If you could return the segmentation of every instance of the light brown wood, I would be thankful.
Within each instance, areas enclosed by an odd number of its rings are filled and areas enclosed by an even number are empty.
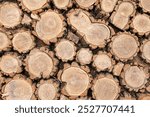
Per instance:
[[[66,39],[62,40],[57,44],[55,49],[57,57],[63,60],[64,61],[72,60],[74,57],[76,53],[76,48],[73,42],[72,42],[68,40],[64,40]]]
[[[44,80],[40,81],[40,84],[38,84],[37,93],[38,98],[41,100],[53,100],[57,99],[58,91],[58,87],[59,85],[51,79],[49,80]]]
[[[77,53],[77,61],[79,61],[81,65],[90,64],[92,60],[93,55],[92,52],[93,51],[91,51],[87,48],[81,48]]]
[[[22,13],[18,6],[14,3],[10,3],[9,2],[2,4],[2,6],[0,8],[0,23],[3,25],[7,28],[12,28],[18,25],[19,23],[20,25],[21,19],[21,15]]]
[[[89,17],[87,13],[84,11],[80,9],[78,9],[71,11],[68,15],[68,23],[72,25],[77,31],[84,34],[87,29],[86,29],[90,24],[91,26],[91,22]]]
[[[56,38],[60,36],[60,34],[62,34],[64,29],[63,20],[58,13],[57,13],[53,11],[48,11],[46,12],[41,15],[41,19],[36,23],[35,32],[36,30],[37,35],[40,39],[46,43],[49,43],[51,40]]]
[[[132,27],[133,27],[135,31],[142,35],[142,34],[146,34],[146,33],[150,32],[150,19],[148,15],[143,14],[139,14],[135,16],[132,23]]]
[[[150,1],[148,0],[140,0],[140,4],[143,9],[148,12],[150,12]]]
[[[125,84],[130,90],[134,90],[137,91],[139,89],[143,88],[146,82],[146,78],[147,79],[145,71],[143,69],[136,66],[126,66],[124,70],[124,72],[123,79]]]
[[[116,9],[116,13],[115,11],[114,14],[112,14],[111,18],[111,22],[117,27],[123,30],[127,28],[128,28],[129,23],[129,19],[132,14],[134,13],[135,9],[135,7],[133,3],[128,1],[124,1],[120,3],[117,10]]]
[[[83,8],[87,8],[94,4],[97,0],[75,0],[80,7]]]
[[[109,40],[111,33],[109,27],[107,25],[100,23],[92,23],[91,25],[86,27],[86,30],[84,34],[85,34],[85,38],[84,38],[86,42],[92,46],[94,46],[98,47],[103,48],[108,40]]]
[[[7,75],[13,75],[17,73],[20,73],[21,71],[21,62],[18,57],[17,55],[7,54],[5,55],[3,55],[0,61],[0,71],[1,69],[3,73]]]
[[[113,72],[114,75],[119,76],[120,76],[121,73],[124,66],[125,65],[121,62],[117,63],[114,67]]]
[[[53,0],[53,1],[55,5],[58,9],[66,9],[69,5],[71,1],[72,0]]]
[[[47,78],[49,77],[53,69],[54,65],[52,58],[46,53],[37,49],[33,49],[35,50],[32,50],[26,59],[26,68],[29,73],[33,79],[38,78],[36,77],[41,78],[39,77]]]
[[[147,90],[150,94],[150,85],[146,87],[146,92]]]
[[[1,90],[4,83],[5,82],[4,77],[2,77],[1,73],[0,76],[0,92],[1,94]]]
[[[26,14],[25,13],[22,19],[21,24],[23,24],[30,25],[30,24],[32,21],[30,17]]]
[[[62,82],[65,82],[66,83],[65,87],[65,91],[67,92],[69,96],[72,96],[77,97],[81,95],[87,90],[89,86],[89,82],[90,82],[88,74],[83,70],[81,68],[75,67],[70,67],[66,69],[65,69],[62,74],[61,77]]]
[[[93,87],[93,95],[96,100],[112,100],[117,99],[118,95],[120,90],[119,91],[119,87],[116,81],[114,80],[112,79],[114,78],[108,78],[110,77],[106,76],[105,77],[97,79],[94,84]]]
[[[75,34],[71,32],[68,32],[68,34],[67,38],[77,44],[79,41],[79,37]]]
[[[150,40],[146,40],[143,44],[141,49],[142,55],[143,58],[146,59],[147,62],[150,62]]]
[[[26,7],[28,10],[33,11],[43,8],[42,7],[49,1],[47,0],[21,0],[21,1],[25,8]]]
[[[25,31],[21,32],[18,32],[18,33],[14,35],[12,42],[13,46],[13,48],[19,52],[20,53],[25,53],[32,49],[33,48],[35,44],[34,43],[34,38],[29,31]]]
[[[150,95],[148,94],[142,94],[144,95],[140,95],[139,100],[150,100]]]
[[[112,12],[115,7],[116,4],[118,0],[101,0],[100,3],[101,8],[104,12],[108,13]]]
[[[7,50],[10,46],[11,42],[7,35],[8,34],[4,34],[6,33],[0,31],[0,51],[5,50]]]
[[[19,79],[14,79],[9,82],[5,85],[3,90],[3,94],[2,96],[7,100],[30,100],[32,98],[33,92],[32,85],[26,80],[22,78],[17,78]]]
[[[121,60],[126,60],[131,59],[137,54],[138,50],[138,42],[136,38],[136,37],[133,36],[133,35],[126,33],[121,33],[117,35],[112,38],[111,48],[112,50],[112,54],[116,56],[116,58],[120,59]]]
[[[149,99],[150,89],[150,4],[149,0],[0,0],[0,100],[14,100],[18,99],[39,100],[116,100],[134,100]]]
[[[99,54],[94,56],[93,61],[93,65],[96,67],[97,71],[106,71],[111,69],[113,65],[111,58],[108,54],[107,56],[107,53],[104,53],[100,52]]]

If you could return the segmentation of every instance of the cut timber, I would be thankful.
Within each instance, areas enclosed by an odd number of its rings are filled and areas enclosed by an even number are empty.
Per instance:
[[[89,50],[89,48],[81,48],[77,53],[77,61],[79,61],[81,65],[90,64],[92,60],[92,55],[93,57],[92,51]]]
[[[128,28],[129,20],[130,16],[135,12],[135,7],[133,3],[128,1],[123,1],[125,2],[121,2],[118,7],[117,11],[112,14],[111,18],[111,22],[117,27],[123,30],[127,28]]]
[[[30,17],[26,14],[23,15],[25,16],[23,16],[21,24],[23,24],[30,25],[32,21]]]
[[[137,91],[142,88],[143,88],[146,82],[147,77],[145,71],[143,69],[136,66],[128,66],[126,65],[124,69],[123,77],[123,81],[125,82],[123,82],[126,86],[128,88],[131,90],[133,90]]]
[[[115,7],[116,4],[118,0],[101,0],[100,4],[103,11],[107,13],[108,13],[112,12]]]
[[[94,56],[93,59],[93,65],[96,67],[97,71],[101,71],[110,70],[112,67],[113,66],[112,63],[111,57],[105,53],[99,53],[99,54]]]
[[[38,37],[46,43],[49,43],[51,40],[56,38],[62,34],[64,29],[63,23],[63,19],[61,18],[59,14],[53,11],[46,11],[48,12],[44,12],[41,16],[41,18],[37,23],[35,29]]]
[[[109,40],[111,32],[110,31],[109,27],[107,25],[100,23],[94,23],[89,26],[86,26],[85,38],[84,38],[87,43],[94,47],[97,46],[95,47],[99,47],[103,48],[106,44],[106,42]]]
[[[89,82],[90,82],[88,74],[83,70],[81,68],[75,67],[70,67],[66,69],[65,69],[62,74],[61,77],[62,82],[65,82],[66,84],[64,88],[68,95],[71,96],[76,97],[81,96],[86,90],[87,92],[87,90],[89,86]]]
[[[33,79],[37,77],[40,78],[38,77],[48,78],[50,75],[53,69],[53,67],[54,67],[52,58],[46,53],[40,50],[36,49],[35,49],[31,51],[26,60],[26,68],[29,73]]]
[[[72,25],[74,29],[75,28],[79,33],[83,33],[84,34],[87,29],[88,26],[92,24],[91,23],[88,13],[80,9],[75,9],[77,10],[72,10],[68,15],[68,23]]]
[[[21,11],[17,5],[13,3],[4,3],[0,8],[0,22],[3,26],[4,24],[4,27],[8,28],[12,28],[18,25],[19,23],[20,25],[21,20],[21,16],[22,12]]]
[[[150,20],[149,16],[148,16],[144,14],[139,14],[135,16],[132,23],[132,26],[135,30],[137,32],[140,34],[142,34],[150,32]]]
[[[150,85],[146,87],[146,91],[150,93]]]
[[[118,84],[113,78],[111,75],[111,77],[107,76],[105,76],[101,78],[98,78],[95,82],[93,86],[93,97],[97,100],[112,100],[117,99],[118,95],[120,91]]]
[[[25,53],[32,49],[33,48],[35,44],[34,43],[34,39],[32,35],[29,33],[31,32],[25,31],[21,32],[20,32],[16,34],[15,35],[12,41],[13,47],[13,48],[19,52],[20,53]]]
[[[71,0],[53,0],[53,1],[55,5],[58,9],[66,9],[70,4]]]
[[[68,39],[72,41],[76,44],[78,43],[80,38],[75,34],[74,33],[69,31],[67,37]]]
[[[76,53],[76,48],[73,42],[72,42],[68,40],[61,40],[56,46],[55,50],[56,52],[57,57],[58,57],[64,61],[72,60],[74,57]]]
[[[40,16],[38,14],[32,13],[31,13],[30,17],[35,20],[39,21],[40,20]]]
[[[88,8],[92,5],[98,1],[96,0],[75,0],[80,7],[83,8]]]
[[[37,93],[39,99],[44,100],[53,100],[57,98],[58,92],[58,85],[51,80],[47,80],[47,81],[40,82],[40,83],[37,90],[38,90]]]
[[[145,60],[146,58],[146,61],[150,63],[150,40],[148,40],[144,42],[141,48],[142,56]]]
[[[116,56],[117,59],[124,60],[132,59],[137,53],[138,51],[138,42],[135,36],[132,35],[127,33],[121,33],[117,35],[112,38],[111,49],[112,47],[112,54]]]
[[[11,43],[10,39],[8,37],[5,33],[0,31],[0,51],[5,50],[7,50],[9,47]]]
[[[7,75],[11,75],[9,76],[16,74],[16,73],[20,73],[21,71],[21,61],[19,60],[17,55],[5,54],[7,55],[3,55],[0,61],[0,71],[1,69],[3,73]]]
[[[26,78],[20,78],[14,79],[13,77],[13,80],[12,80],[5,85],[3,89],[3,93],[2,96],[7,100],[30,100],[32,98],[33,92],[32,85],[26,80],[24,79]]]
[[[1,94],[1,90],[4,82],[5,82],[4,77],[2,77],[1,73],[0,76],[0,92]]]
[[[60,96],[60,99],[58,100],[69,100],[69,98],[68,97],[63,95],[62,93]]]
[[[125,65],[121,62],[117,63],[114,67],[113,72],[114,75],[119,76],[120,76],[121,73],[124,66]]]
[[[148,12],[150,12],[150,0],[140,0],[140,4],[142,8]]]
[[[48,1],[49,0],[21,0],[22,3],[24,7],[31,11],[37,10],[42,8]]]
[[[144,94],[139,96],[139,100],[150,100],[150,95],[148,94]]]

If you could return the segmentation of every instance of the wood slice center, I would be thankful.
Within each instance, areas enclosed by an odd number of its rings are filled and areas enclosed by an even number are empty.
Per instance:
[[[85,92],[87,90],[89,83],[89,77],[87,73],[81,69],[76,67],[71,67],[63,71],[61,78],[63,82],[66,82],[66,86],[65,88],[67,92],[70,96],[78,96]]]

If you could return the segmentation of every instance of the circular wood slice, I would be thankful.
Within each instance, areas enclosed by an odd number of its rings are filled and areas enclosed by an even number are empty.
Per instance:
[[[11,42],[7,35],[4,33],[0,31],[0,51],[5,50],[8,48],[9,48]]]
[[[133,24],[133,28],[139,33],[145,33],[150,32],[150,20],[149,16],[143,14],[139,14],[135,16],[132,23]]]
[[[32,85],[25,80],[21,79],[15,79],[17,80],[12,80],[8,83],[5,85],[4,90],[3,96],[7,97],[6,98],[6,100],[30,100],[33,94]]]
[[[24,5],[24,8],[25,6],[28,10],[32,11],[40,9],[49,1],[47,0],[21,0],[23,5]]]
[[[125,29],[128,25],[129,21],[129,17],[134,13],[135,9],[135,7],[133,3],[128,1],[125,1],[120,3],[116,12],[116,14],[115,12],[112,16],[112,23],[117,27],[121,29]]]
[[[92,60],[92,55],[93,57],[92,51],[91,51],[87,48],[81,48],[77,53],[77,60],[81,63],[79,64],[85,65],[86,64],[90,64]]]
[[[72,42],[68,40],[63,40],[61,41],[57,44],[55,49],[56,53],[57,56],[64,61],[72,60],[74,57],[76,53],[76,48],[73,42]]]
[[[45,12],[45,13],[41,15],[41,19],[37,22],[35,29],[37,34],[39,38],[45,42],[50,42],[50,40],[58,37],[63,31],[63,20],[56,12],[52,11],[49,11]]]
[[[139,89],[145,85],[146,77],[146,75],[144,71],[138,67],[136,66],[131,66],[125,70],[124,77],[124,81],[127,87],[134,90]]]
[[[25,32],[20,32],[16,34],[15,35],[12,41],[13,47],[13,48],[19,52],[19,53],[23,53],[27,52],[33,48],[34,46],[34,39],[32,35],[31,37],[31,34],[27,31],[23,31]]]
[[[53,1],[55,5],[58,9],[65,9],[68,5],[69,7],[69,3],[72,1],[68,0],[53,0]]]
[[[63,72],[61,76],[61,80],[66,83],[65,88],[65,89],[69,96],[73,96],[77,97],[81,95],[88,89],[89,85],[89,77],[87,73],[83,70],[77,67],[70,67],[66,69],[63,71]]]
[[[18,25],[19,23],[20,25],[21,20],[21,16],[22,12],[21,11],[17,5],[13,3],[4,3],[0,8],[0,23],[6,27],[7,28],[12,28]]]
[[[0,68],[2,71],[3,72],[5,73],[3,74],[8,74],[9,75],[13,74],[18,73],[21,71],[21,62],[18,58],[17,56],[9,54],[5,55],[3,55],[0,61]]]
[[[122,33],[118,35],[113,37],[112,41],[113,41],[111,45],[112,50],[112,54],[116,56],[116,58],[123,60],[127,60],[131,58],[137,54],[138,48],[138,43],[135,37],[130,34],[124,33]]]
[[[93,86],[93,94],[96,100],[113,100],[117,98],[119,93],[119,87],[115,80],[105,77],[103,78],[101,78],[97,80]]]
[[[87,29],[88,26],[91,25],[91,22],[89,17],[87,13],[84,11],[80,9],[76,9],[78,10],[73,10],[73,11],[69,13],[68,18],[68,23],[69,23],[79,32],[84,34]]]
[[[55,86],[51,83],[46,83],[46,82],[42,84],[38,87],[38,97],[42,100],[51,100],[55,99],[55,98],[57,94],[57,90]]]
[[[107,25],[99,23],[95,23],[91,24],[92,25],[86,27],[85,37],[85,41],[89,44],[93,46],[104,47],[107,41],[110,37],[110,32],[111,34],[110,30]]]
[[[146,41],[143,45],[141,50],[142,52],[142,56],[145,60],[146,59],[147,62],[150,62],[150,40]]]
[[[75,0],[80,7],[83,8],[87,8],[94,4],[97,0]]]
[[[140,4],[143,9],[149,12],[150,12],[150,0],[140,0]]]
[[[108,13],[112,12],[115,7],[116,4],[118,0],[101,0],[100,5],[103,11],[107,13]]]
[[[100,53],[94,57],[93,64],[95,66],[98,71],[103,71],[111,68],[112,66],[112,62],[111,57],[104,53]]]
[[[34,78],[39,77],[48,78],[50,75],[53,69],[53,67],[54,67],[52,58],[46,53],[39,50],[34,49],[34,50],[31,51],[27,58],[26,62],[26,66],[28,71],[31,76],[32,79],[32,77]]]

